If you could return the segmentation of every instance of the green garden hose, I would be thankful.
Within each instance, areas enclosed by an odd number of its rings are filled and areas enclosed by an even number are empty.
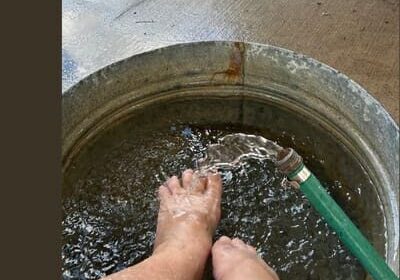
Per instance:
[[[312,205],[325,220],[330,227],[335,231],[340,239],[349,250],[359,261],[368,273],[376,280],[392,280],[399,279],[386,263],[385,261],[364,236],[339,206],[328,193],[315,176],[304,166],[302,158],[292,149],[288,148],[281,151],[278,155],[278,159],[276,163],[278,169],[286,175],[290,181],[297,183],[300,189],[305,195]]]

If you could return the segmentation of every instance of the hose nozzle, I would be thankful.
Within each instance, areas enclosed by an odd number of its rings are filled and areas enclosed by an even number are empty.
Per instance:
[[[298,187],[298,185],[306,181],[310,177],[311,173],[308,169],[304,166],[302,157],[294,150],[291,148],[282,149],[278,154],[277,157],[276,165],[279,171],[285,174],[294,187]]]
[[[291,148],[287,148],[280,150],[277,155],[277,160],[275,163],[276,166],[279,170],[281,172],[287,176],[291,174],[300,168],[303,164],[303,160],[302,158],[296,151]]]

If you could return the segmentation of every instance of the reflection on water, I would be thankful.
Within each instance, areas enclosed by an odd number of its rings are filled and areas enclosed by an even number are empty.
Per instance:
[[[133,125],[123,125],[103,136],[81,153],[65,175],[62,203],[63,217],[62,226],[63,232],[62,263],[63,279],[95,279],[119,270],[143,260],[151,254],[158,205],[156,195],[157,187],[173,174],[180,174],[184,169],[195,167],[200,159],[204,157],[207,146],[217,143],[220,138],[227,134],[238,132],[258,134],[250,128],[226,126],[216,127],[199,127],[188,125],[171,125],[156,129],[137,123]],[[258,248],[259,253],[278,273],[281,279],[365,279],[365,274],[357,262],[349,254],[300,192],[287,186],[285,179],[275,168],[271,161],[255,158],[250,158],[235,166],[220,166],[224,187],[222,203],[222,219],[214,238],[224,235],[240,238]],[[319,178],[328,185],[330,191],[341,191],[341,184],[329,178]],[[209,266],[204,279],[212,279]],[[351,200],[358,200],[359,194],[351,193]]]

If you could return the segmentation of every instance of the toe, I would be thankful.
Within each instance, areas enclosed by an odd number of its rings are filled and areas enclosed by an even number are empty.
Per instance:
[[[236,247],[245,248],[246,248],[246,244],[240,239],[239,238],[236,238],[232,239],[232,245],[233,243]]]
[[[229,246],[230,248],[232,245],[232,241],[229,237],[225,236],[222,236],[216,241],[213,247],[213,251],[217,250],[217,251],[221,248]]]
[[[192,180],[190,184],[190,190],[195,193],[203,193],[206,188],[207,181],[205,177],[201,176],[197,171],[193,173],[193,175]]]
[[[214,257],[218,258],[222,255],[225,255],[226,253],[231,251],[234,247],[230,238],[225,236],[222,236],[215,242],[212,248],[212,254],[214,259]]]
[[[226,236],[221,236],[218,240],[217,242],[222,243],[231,243],[232,240],[228,237]]]
[[[178,176],[172,176],[172,177],[168,179],[165,185],[168,187],[169,191],[173,194],[179,194],[183,192],[183,190],[180,183],[178,178],[176,177]]]
[[[158,196],[160,200],[164,200],[168,198],[171,194],[170,190],[165,186],[163,185],[162,184],[159,188],[158,192]]]
[[[193,170],[189,169],[186,169],[182,174],[182,184],[184,189],[189,190],[191,185],[191,183],[193,179]]]
[[[207,177],[207,193],[214,197],[219,199],[221,198],[222,190],[222,181],[221,177],[219,173],[209,173]]]
[[[254,247],[250,245],[246,245],[246,247],[249,251],[253,253],[257,253],[256,248],[254,248]]]

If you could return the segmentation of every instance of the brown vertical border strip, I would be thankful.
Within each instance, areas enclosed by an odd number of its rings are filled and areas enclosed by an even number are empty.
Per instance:
[[[61,1],[6,1],[2,3],[0,22],[1,34],[1,52],[2,84],[0,118],[1,135],[0,140],[1,151],[0,156],[1,199],[0,208],[1,228],[0,232],[2,263],[1,279],[60,279],[61,271],[61,262],[60,247],[61,241],[60,209],[61,171],[60,163],[61,147],[60,119],[61,113]]]

